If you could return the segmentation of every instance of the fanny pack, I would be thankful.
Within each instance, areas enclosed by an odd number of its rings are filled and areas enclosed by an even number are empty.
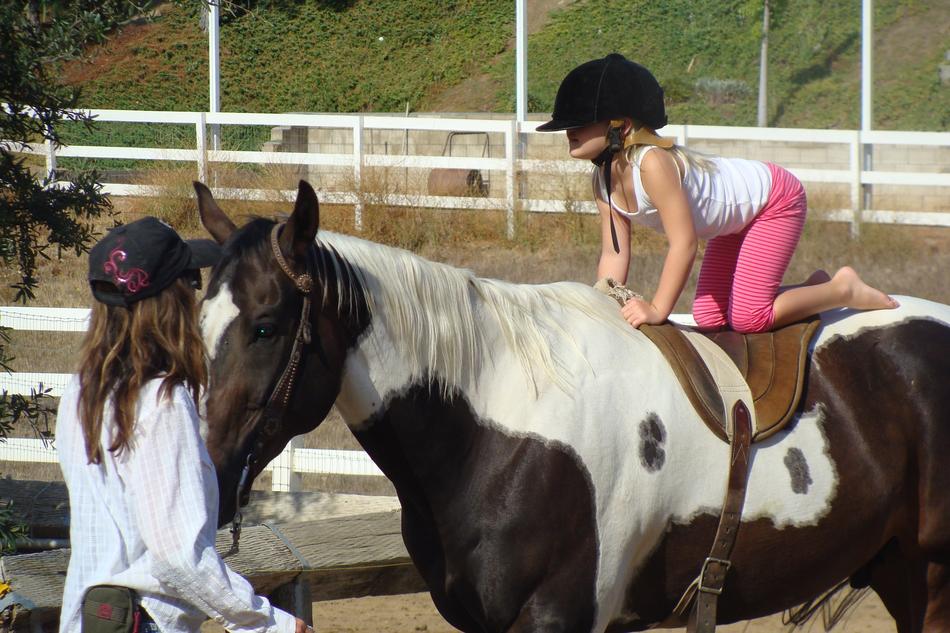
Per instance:
[[[138,633],[141,622],[141,611],[135,601],[135,593],[131,588],[108,585],[97,585],[89,588],[84,597],[82,606],[81,627],[82,633]]]

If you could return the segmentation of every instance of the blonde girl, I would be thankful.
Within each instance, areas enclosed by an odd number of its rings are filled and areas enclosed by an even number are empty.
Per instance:
[[[655,133],[667,123],[662,89],[649,70],[615,53],[583,64],[572,70],[558,88],[552,120],[538,127],[543,131],[566,130],[571,157],[594,161],[593,191],[602,219],[603,246],[596,276],[625,283],[630,261],[630,222],[637,222],[667,235],[669,247],[653,299],[631,299],[621,308],[624,318],[633,326],[662,323],[670,315],[689,277],[700,239],[708,240],[693,306],[693,316],[701,330],[731,328],[741,332],[763,332],[833,308],[877,309],[897,307],[897,301],[864,283],[853,269],[844,266],[832,277],[819,270],[802,285],[783,289],[780,285],[803,230],[807,208],[804,187],[790,172],[775,164],[743,159],[700,156]]]

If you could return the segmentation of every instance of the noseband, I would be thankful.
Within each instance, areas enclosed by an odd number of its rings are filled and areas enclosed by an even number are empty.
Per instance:
[[[300,372],[303,350],[311,341],[310,311],[313,286],[313,278],[311,274],[311,248],[307,252],[305,273],[296,274],[289,265],[281,252],[278,239],[280,231],[286,223],[276,223],[270,234],[270,243],[273,254],[279,266],[303,297],[300,319],[289,360],[268,399],[254,431],[256,435],[252,449],[248,452],[239,480],[236,492],[236,508],[230,531],[233,539],[232,550],[237,552],[243,518],[241,508],[247,503],[242,503],[245,489],[250,487],[250,471],[263,449],[264,443],[273,437],[277,432],[293,391],[293,387]]]

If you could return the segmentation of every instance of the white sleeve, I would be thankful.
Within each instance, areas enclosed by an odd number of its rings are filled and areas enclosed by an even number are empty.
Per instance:
[[[135,432],[135,445],[129,456],[124,480],[130,498],[131,512],[152,561],[152,571],[158,580],[177,593],[177,597],[193,605],[230,631],[239,632],[294,633],[296,621],[293,616],[272,606],[267,599],[256,595],[248,582],[229,568],[215,550],[215,529],[218,516],[209,516],[211,508],[216,512],[217,502],[206,498],[208,477],[214,478],[213,466],[202,462],[197,415],[194,408],[180,402],[163,400],[148,418],[138,420]],[[216,490],[216,480],[210,487]]]

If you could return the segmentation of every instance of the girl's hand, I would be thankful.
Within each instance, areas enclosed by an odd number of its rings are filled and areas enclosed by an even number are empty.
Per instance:
[[[667,318],[650,303],[644,300],[633,298],[625,303],[621,310],[624,319],[636,328],[643,324],[648,324],[655,325],[663,323]]]

